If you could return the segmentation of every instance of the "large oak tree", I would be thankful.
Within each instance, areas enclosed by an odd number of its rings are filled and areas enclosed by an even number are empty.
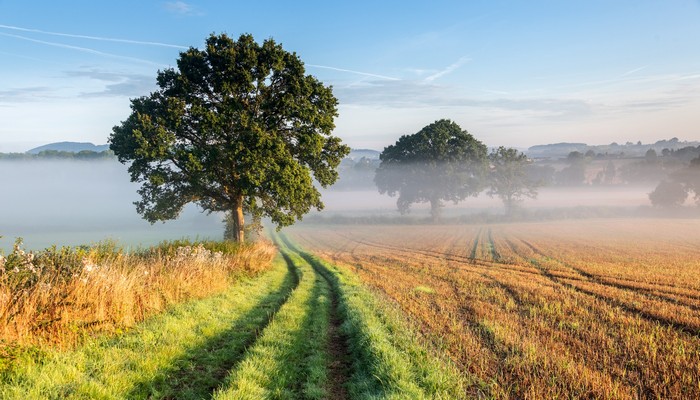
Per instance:
[[[431,215],[434,221],[438,221],[444,201],[459,202],[469,196],[476,196],[483,188],[483,180],[487,166],[487,147],[458,125],[450,120],[442,119],[425,127],[415,134],[401,136],[396,143],[385,148],[380,157],[381,162],[376,172],[375,182],[380,193],[394,196],[398,194],[397,207],[402,214],[408,212],[412,203],[429,202],[431,206]]]
[[[266,216],[279,226],[290,225],[314,207],[323,208],[319,191],[314,187],[312,176],[323,188],[337,181],[337,166],[350,149],[332,134],[338,103],[331,90],[305,71],[303,63],[295,53],[289,53],[271,39],[258,44],[251,35],[241,35],[237,41],[224,34],[211,34],[204,49],[191,48],[180,54],[176,67],[160,71],[157,77],[159,89],[149,95],[131,100],[132,114],[113,130],[109,140],[111,148],[122,163],[128,163],[132,181],[140,183],[141,200],[135,203],[140,214],[152,223],[176,218],[187,203],[195,203],[208,212],[227,212],[234,225],[234,240],[244,240],[244,212],[257,219]]]

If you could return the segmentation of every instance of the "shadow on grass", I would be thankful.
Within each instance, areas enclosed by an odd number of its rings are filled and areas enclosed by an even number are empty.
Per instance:
[[[207,399],[212,397],[213,393],[225,380],[229,373],[243,358],[246,351],[256,340],[298,284],[298,276],[292,264],[287,263],[288,273],[280,289],[267,295],[251,310],[234,321],[229,329],[203,342],[200,346],[189,349],[186,354],[174,360],[171,365],[154,379],[135,383],[127,398],[134,399]]]

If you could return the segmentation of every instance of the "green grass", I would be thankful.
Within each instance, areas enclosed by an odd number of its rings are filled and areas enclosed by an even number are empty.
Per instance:
[[[401,312],[380,296],[367,289],[353,273],[320,260],[296,247],[284,236],[275,236],[281,252],[270,271],[257,277],[239,282],[223,294],[173,307],[168,312],[151,318],[131,331],[115,337],[94,338],[72,351],[46,350],[27,352],[13,363],[13,369],[3,375],[0,384],[0,399],[120,399],[124,398],[181,399],[327,399],[346,394],[352,399],[455,399],[464,397],[464,381],[452,364],[423,342]],[[334,335],[338,318],[342,321],[342,336]]]
[[[339,295],[339,310],[344,322],[342,328],[348,338],[352,361],[352,371],[347,384],[350,397],[360,399],[454,399],[463,398],[465,384],[456,367],[445,358],[438,356],[424,345],[399,310],[380,298],[363,286],[357,277],[350,272],[332,265],[298,249],[287,238],[282,237],[288,247],[296,251],[320,273],[326,277]]]
[[[310,265],[297,255],[280,246],[285,258],[290,266],[295,268],[299,277],[299,284],[254,346],[249,349],[244,359],[229,378],[227,387],[216,394],[216,399],[321,399],[328,398],[328,365],[330,361],[326,352],[330,317],[330,286]]]
[[[11,371],[3,376],[0,388],[0,399],[84,399],[160,398],[197,399],[208,397],[242,357],[247,346],[255,340],[257,334],[288,296],[296,281],[281,259],[276,260],[273,269],[257,278],[242,281],[223,294],[202,300],[189,302],[174,307],[167,312],[150,319],[132,331],[115,338],[97,338],[72,351],[47,350],[37,356],[16,360]]]

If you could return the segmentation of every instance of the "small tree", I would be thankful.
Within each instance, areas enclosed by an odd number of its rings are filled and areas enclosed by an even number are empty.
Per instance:
[[[337,101],[331,90],[311,75],[305,75],[304,65],[296,54],[287,52],[270,38],[259,46],[250,35],[243,35],[236,41],[223,34],[208,37],[204,50],[192,48],[180,54],[176,70],[171,68],[157,73],[158,91],[131,101],[132,114],[113,130],[109,140],[111,148],[122,163],[130,162],[131,181],[141,183],[141,200],[135,203],[140,214],[151,223],[176,218],[187,203],[195,203],[208,212],[228,212],[233,226],[229,235],[236,241],[244,241],[244,211],[253,216],[254,221],[266,215],[279,226],[289,225],[313,208],[323,209],[320,194],[313,184],[311,174],[324,188],[337,180],[336,168],[349,149],[331,134],[337,114]]]
[[[537,194],[537,188],[543,185],[542,181],[530,179],[527,169],[530,163],[526,155],[512,148],[506,148],[502,146],[497,149],[493,150],[489,156],[491,167],[489,183],[490,187],[488,193],[491,197],[498,196],[504,203],[506,215],[511,216],[515,208],[525,197],[536,198]]]
[[[688,191],[682,183],[671,181],[663,181],[649,194],[649,198],[653,206],[658,207],[679,207],[685,202],[688,196]]]
[[[402,136],[396,143],[385,148],[380,157],[381,162],[376,172],[374,180],[380,193],[386,193],[392,197],[398,194],[397,207],[402,214],[407,213],[412,203],[429,202],[431,206],[431,214],[433,221],[438,221],[444,201],[453,201],[455,204],[469,196],[475,196],[483,189],[483,178],[486,171],[487,147],[452,121],[443,119],[425,127],[415,134]]]

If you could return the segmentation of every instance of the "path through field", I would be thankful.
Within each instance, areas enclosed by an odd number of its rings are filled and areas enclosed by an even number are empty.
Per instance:
[[[124,398],[151,399],[262,399],[431,398],[460,398],[464,385],[455,368],[424,349],[399,310],[384,303],[362,285],[354,274],[324,262],[303,251],[283,235],[273,235],[281,253],[271,270],[261,276],[238,283],[222,295],[183,304],[152,318],[129,332],[115,337],[88,340],[85,345],[71,351],[47,351],[22,360],[0,383],[0,398],[44,399],[85,398],[120,399]]]

